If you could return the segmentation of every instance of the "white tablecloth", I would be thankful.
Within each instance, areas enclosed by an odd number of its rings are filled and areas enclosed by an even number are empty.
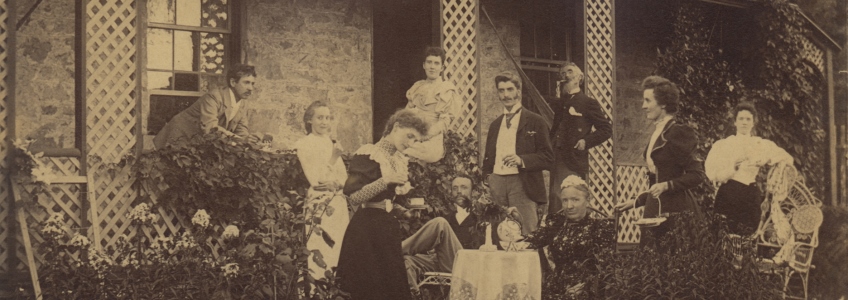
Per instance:
[[[515,252],[498,251],[494,252],[485,252],[477,250],[459,250],[452,272],[452,280],[450,300],[466,300],[470,299],[477,300],[526,299],[541,300],[541,283],[542,277],[539,253],[534,250]]]

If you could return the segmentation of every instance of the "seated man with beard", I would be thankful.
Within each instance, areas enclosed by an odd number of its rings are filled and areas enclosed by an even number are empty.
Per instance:
[[[407,273],[408,281],[414,293],[417,293],[418,278],[425,273],[432,272],[451,273],[454,260],[457,252],[462,249],[477,249],[483,242],[483,233],[473,229],[477,224],[477,217],[470,212],[471,208],[471,194],[473,183],[470,177],[462,175],[455,178],[452,182],[451,195],[455,201],[455,210],[444,217],[438,217],[428,222],[412,236],[403,241],[402,245]]]

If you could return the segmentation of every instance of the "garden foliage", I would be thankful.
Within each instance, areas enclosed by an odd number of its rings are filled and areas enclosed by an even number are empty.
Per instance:
[[[678,116],[695,128],[700,135],[699,153],[703,159],[714,142],[734,133],[731,109],[739,102],[745,100],[754,102],[760,111],[755,133],[785,149],[795,158],[796,166],[806,178],[808,186],[818,195],[825,193],[826,183],[822,171],[827,169],[826,140],[823,121],[826,112],[823,75],[811,62],[805,59],[803,41],[808,34],[803,16],[786,0],[746,0],[751,6],[741,14],[726,7],[698,1],[679,1],[674,3],[675,15],[673,35],[669,37],[669,46],[660,50],[656,73],[678,84],[682,92],[682,103]]]
[[[616,253],[612,248],[597,254],[599,276],[590,280],[591,286],[607,299],[779,299],[781,286],[779,281],[759,273],[752,257],[748,256],[744,258],[740,269],[735,269],[732,263],[733,257],[726,237],[726,227],[722,217],[708,212],[704,218],[696,217],[690,212],[671,216],[666,222],[673,222],[673,229],[659,240],[657,248],[643,247],[632,253]]]

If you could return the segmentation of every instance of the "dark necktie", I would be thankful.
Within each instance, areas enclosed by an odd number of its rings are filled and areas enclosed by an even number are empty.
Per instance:
[[[516,114],[520,112],[522,108],[518,108],[514,113],[506,113],[506,127],[509,129],[511,126],[511,121],[514,117]]]

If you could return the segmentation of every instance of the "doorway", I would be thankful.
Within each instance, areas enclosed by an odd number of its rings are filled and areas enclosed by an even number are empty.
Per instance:
[[[394,112],[405,107],[407,103],[406,92],[415,82],[424,78],[422,51],[427,46],[436,46],[440,45],[439,20],[439,2],[432,0],[372,0],[373,10],[373,38],[372,55],[373,85],[372,89],[373,131],[373,138],[374,142],[378,141],[382,136],[386,121]]]

